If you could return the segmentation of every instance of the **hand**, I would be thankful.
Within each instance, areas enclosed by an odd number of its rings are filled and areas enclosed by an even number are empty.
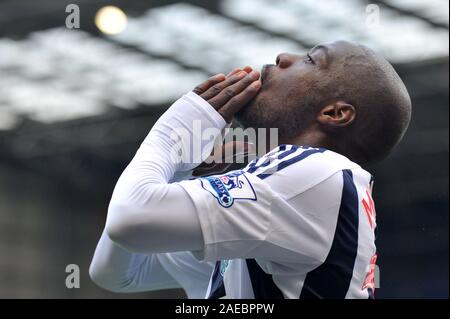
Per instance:
[[[256,154],[255,146],[250,143],[239,141],[224,143],[219,150],[219,154],[212,153],[208,159],[192,171],[192,176],[197,177],[206,176],[216,174],[221,174],[227,171],[244,168],[248,163],[249,156],[255,156]],[[230,159],[226,157],[230,155]]]
[[[261,88],[260,76],[259,72],[253,71],[250,67],[246,67],[243,69],[236,69],[226,76],[222,74],[215,75],[196,87],[193,91],[195,93],[205,100],[218,111],[218,112],[228,123],[232,121],[234,114],[237,112],[255,97]]]

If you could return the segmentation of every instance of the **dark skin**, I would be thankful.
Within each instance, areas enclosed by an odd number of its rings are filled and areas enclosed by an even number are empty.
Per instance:
[[[404,84],[390,64],[383,58],[364,46],[345,41],[337,41],[318,45],[302,55],[283,53],[278,56],[275,65],[267,65],[263,67],[261,77],[249,67],[235,70],[227,76],[222,74],[213,77],[193,90],[207,101],[229,122],[235,117],[244,127],[267,128],[275,127],[279,129],[279,144],[307,145],[326,148],[340,153],[361,164],[373,162],[384,158],[401,139],[408,125],[411,114],[411,103]]]
[[[218,111],[227,122],[231,122],[235,113],[239,111],[244,106],[250,102],[254,98],[261,88],[260,73],[247,66],[243,69],[237,68],[227,75],[219,74],[210,78],[205,82],[196,87],[193,91],[204,99]]]

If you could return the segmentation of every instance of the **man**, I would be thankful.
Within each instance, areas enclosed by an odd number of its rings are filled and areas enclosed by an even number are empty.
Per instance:
[[[109,208],[106,226],[95,253],[90,270],[91,277],[97,284],[112,291],[129,292],[183,287],[190,298],[373,298],[373,271],[376,259],[375,238],[375,210],[371,194],[373,177],[360,166],[384,158],[402,138],[410,121],[411,102],[404,84],[388,62],[364,46],[344,41],[316,45],[307,55],[280,54],[275,65],[264,66],[261,76],[249,68],[237,70],[226,77],[221,74],[213,77],[176,102],[156,123],[116,185]],[[189,148],[190,138],[173,139],[173,133],[182,128],[194,138],[193,120],[200,120],[203,128],[224,129],[235,116],[244,127],[278,128],[280,145],[244,168],[221,176],[212,176],[175,182],[173,177],[194,169],[211,151],[211,141],[202,141],[201,157],[174,163],[169,154],[178,142],[182,152]]]

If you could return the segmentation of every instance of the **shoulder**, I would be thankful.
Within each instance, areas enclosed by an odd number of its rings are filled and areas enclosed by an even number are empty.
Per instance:
[[[317,185],[341,170],[360,168],[360,166],[342,155],[324,148],[316,148],[307,146],[285,145],[280,145],[265,155],[251,162],[244,170],[247,174],[252,174],[267,183],[275,193],[286,199],[303,192]]]

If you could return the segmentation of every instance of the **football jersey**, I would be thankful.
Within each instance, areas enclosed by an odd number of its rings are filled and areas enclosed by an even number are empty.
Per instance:
[[[91,276],[99,285],[113,291],[126,292],[155,290],[182,287],[190,298],[348,298],[372,298],[374,290],[374,270],[376,259],[375,237],[376,221],[372,192],[373,180],[371,174],[347,158],[330,150],[305,146],[281,145],[241,169],[224,174],[174,182],[175,176],[193,169],[209,155],[213,141],[228,124],[215,109],[199,96],[191,92],[174,103],[156,123],[117,183],[111,200],[105,229],[111,230],[111,224],[122,226],[126,224],[137,225],[120,240],[110,238],[105,230],[96,249],[90,270]],[[179,165],[170,161],[169,152],[177,142],[169,136],[179,128],[184,128],[190,138],[179,139],[183,150],[191,149],[192,139],[197,137],[193,123],[199,118],[203,128],[215,128],[218,132],[211,140],[197,139],[202,143],[201,154],[188,156]],[[200,251],[180,251],[179,233],[192,218],[197,218],[195,227],[188,230],[202,233],[202,244],[194,246]],[[125,246],[132,239],[134,246],[130,248]],[[174,250],[159,246],[162,242]],[[179,251],[172,253],[157,253],[163,251]],[[159,241],[166,231],[168,236]]]
[[[373,180],[371,175],[358,165],[341,155],[325,149],[287,145],[282,145],[260,158],[255,160],[242,170],[233,171],[223,175],[213,176],[179,182],[194,202],[201,225],[205,245],[203,250],[193,254],[202,261],[215,262],[205,296],[210,298],[371,298],[373,293],[373,283],[367,281],[376,252],[374,231],[376,226],[374,206],[371,194]]]

